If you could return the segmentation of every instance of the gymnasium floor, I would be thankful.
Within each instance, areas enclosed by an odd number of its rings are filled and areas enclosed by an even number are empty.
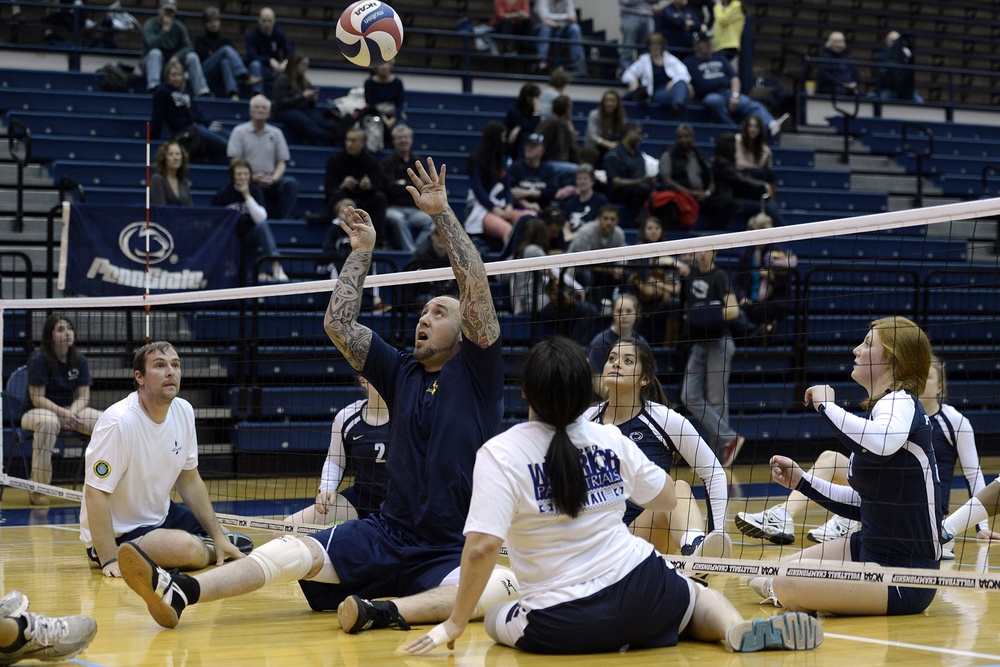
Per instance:
[[[119,580],[107,580],[90,568],[78,538],[78,507],[65,502],[46,508],[29,508],[25,491],[7,488],[0,503],[0,590],[18,589],[30,596],[33,610],[51,614],[85,613],[98,620],[99,632],[92,646],[72,662],[82,665],[106,666],[161,665],[193,667],[224,665],[324,665],[348,667],[395,665],[499,666],[504,665],[538,666],[555,664],[648,666],[665,664],[686,665],[810,666],[906,664],[913,665],[1000,665],[1000,594],[942,588],[927,613],[914,616],[890,618],[823,618],[826,641],[816,652],[729,653],[723,646],[685,642],[676,648],[638,651],[611,655],[559,657],[529,655],[494,645],[475,622],[453,652],[440,649],[429,656],[408,656],[399,649],[426,627],[406,633],[387,629],[348,636],[340,631],[334,615],[309,612],[297,585],[274,586],[242,597],[188,608],[176,630],[163,630],[147,615],[144,604]],[[1000,547],[989,548],[976,540],[958,540],[956,562],[942,567],[1000,573]],[[746,617],[764,617],[778,612],[775,607],[761,606],[740,577],[716,576],[710,585],[723,591]],[[730,524],[735,544],[734,557],[775,559],[779,548],[743,538]],[[731,501],[730,514],[742,509],[749,492],[761,492],[762,484],[733,487],[743,496]],[[822,510],[810,510],[804,522],[807,527],[826,519]],[[751,497],[746,503],[751,511],[764,507],[764,499]],[[258,544],[270,539],[269,533],[251,533]],[[963,502],[965,494],[956,492],[952,502]]]

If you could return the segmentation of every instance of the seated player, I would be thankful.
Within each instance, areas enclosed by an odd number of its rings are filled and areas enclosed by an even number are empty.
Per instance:
[[[339,411],[333,420],[329,450],[323,467],[320,484],[315,504],[286,517],[285,522],[335,525],[351,519],[363,518],[378,510],[384,497],[387,480],[385,468],[389,439],[389,410],[383,399],[368,381],[359,376],[358,381],[368,397],[356,401]],[[337,490],[347,469],[355,476],[351,485],[338,494]]]
[[[715,454],[689,421],[669,407],[656,373],[656,362],[651,348],[643,341],[632,338],[623,338],[610,349],[600,377],[607,391],[607,400],[584,412],[584,419],[603,424],[614,424],[654,463],[669,473],[674,457],[679,455],[703,480],[707,492],[708,520],[708,537],[700,509],[687,482],[680,480],[674,482],[677,504],[671,512],[654,512],[627,500],[624,522],[632,527],[632,532],[650,541],[659,553],[668,553],[672,544],[684,555],[700,555],[717,558],[728,558],[733,545],[724,530],[728,499],[727,478]]]

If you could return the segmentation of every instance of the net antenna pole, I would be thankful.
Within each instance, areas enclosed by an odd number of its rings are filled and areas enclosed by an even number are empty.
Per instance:
[[[150,307],[148,300],[150,289],[150,264],[149,260],[150,246],[150,151],[151,144],[150,137],[150,122],[146,122],[146,133],[145,156],[146,160],[145,213],[145,250],[146,254],[145,275],[145,290],[143,296],[145,304],[145,344],[150,343]]]

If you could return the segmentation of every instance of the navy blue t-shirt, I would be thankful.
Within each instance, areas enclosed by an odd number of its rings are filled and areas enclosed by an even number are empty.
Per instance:
[[[569,223],[573,232],[578,231],[585,223],[593,221],[597,219],[600,208],[609,202],[608,198],[602,193],[595,191],[591,197],[587,202],[581,202],[579,195],[568,198],[563,204],[562,208],[564,216]]]
[[[40,353],[36,353],[30,359],[27,365],[28,381],[29,387],[45,386],[45,398],[52,401],[61,407],[69,407],[75,398],[75,392],[78,387],[89,387],[92,383],[87,360],[84,354],[79,354],[79,360],[76,366],[71,368],[66,362],[58,362],[58,372],[53,372],[48,360]],[[27,406],[31,405],[30,394],[22,398]]]
[[[693,55],[685,59],[684,63],[692,77],[691,84],[697,97],[703,98],[709,93],[725,91],[729,92],[731,79],[736,76],[734,69],[726,59],[714,53],[709,59],[703,60]]]
[[[503,370],[500,339],[485,349],[463,337],[459,353],[438,372],[427,372],[412,354],[400,352],[373,333],[363,373],[383,397],[389,407],[392,454],[387,460],[388,485],[381,513],[388,522],[414,539],[431,545],[451,545],[464,543],[463,531],[471,496],[473,470],[477,449],[498,432],[503,412]]]

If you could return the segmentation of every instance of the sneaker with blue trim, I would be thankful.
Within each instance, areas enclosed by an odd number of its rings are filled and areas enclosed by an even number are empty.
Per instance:
[[[12,590],[6,594],[3,598],[0,598],[0,618],[9,618],[21,616],[29,608],[29,601],[26,595],[16,590]]]
[[[229,542],[238,548],[243,555],[248,555],[253,551],[254,547],[253,541],[248,535],[237,532],[226,532],[225,535]],[[200,536],[200,539],[207,545],[214,545],[214,540],[207,536]]]
[[[0,665],[10,665],[25,660],[60,661],[68,660],[83,651],[92,641],[97,631],[97,622],[88,616],[74,616],[54,617],[23,611],[16,618],[19,625],[23,624],[20,640],[24,642],[15,650],[0,650]]]
[[[788,612],[781,615],[765,619],[755,619],[741,622],[734,625],[727,631],[726,642],[734,652],[753,652],[769,649],[802,650],[813,650],[822,644],[824,637],[822,626],[817,619],[802,612]]]
[[[135,544],[127,542],[119,546],[117,557],[122,577],[127,585],[146,602],[149,613],[158,624],[166,628],[172,628],[178,625],[180,616],[186,606],[196,602],[200,588],[194,578],[180,573],[176,570],[168,571],[158,566]]]

